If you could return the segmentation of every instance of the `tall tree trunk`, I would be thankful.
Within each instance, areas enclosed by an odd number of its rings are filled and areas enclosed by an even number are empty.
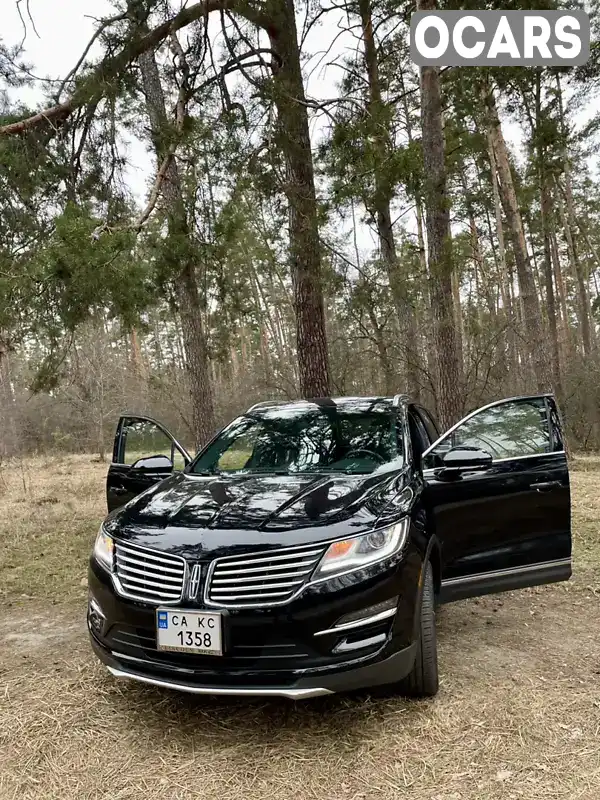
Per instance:
[[[16,406],[11,377],[10,362],[10,344],[8,334],[0,329],[0,463],[2,458],[14,456],[18,451],[18,440],[16,426]]]
[[[302,76],[294,4],[293,0],[274,0],[269,9],[273,24],[268,29],[271,47],[275,55],[272,64],[274,87],[274,97],[278,115],[279,141],[286,162],[286,180],[285,189],[289,205],[290,256],[296,323],[300,390],[303,397],[327,397],[330,393],[330,378],[323,294],[321,257],[313,161],[309,130],[307,107]]]
[[[210,378],[208,350],[202,315],[202,303],[200,299],[196,269],[197,254],[192,245],[179,171],[176,159],[173,155],[169,160],[162,186],[162,190],[167,216],[169,238],[172,242],[174,263],[173,268],[181,267],[179,274],[172,284],[179,311],[185,355],[185,364],[188,377],[192,409],[192,423],[196,449],[200,448],[214,435],[215,425],[213,390]],[[167,135],[168,123],[164,95],[154,52],[146,51],[139,58],[146,103],[158,164],[163,163],[168,151]]]
[[[536,73],[535,118],[533,136],[537,143],[537,150],[540,194],[541,212],[541,222],[543,245],[543,274],[546,298],[546,309],[550,339],[550,351],[553,387],[562,408],[564,398],[561,380],[560,355],[555,296],[554,290],[550,230],[550,226],[552,203],[548,183],[545,146],[540,131],[544,122],[543,117],[541,87],[541,74],[539,69]]]
[[[442,428],[449,427],[460,418],[462,411],[462,365],[460,361],[459,342],[456,330],[452,280],[453,266],[450,227],[449,198],[447,192],[441,89],[438,68],[424,65],[421,71],[422,139],[425,181],[425,203],[431,302],[433,314],[434,342],[437,359],[437,410]],[[434,11],[436,6],[435,0],[419,0],[417,7],[419,11]]]
[[[422,187],[417,179],[414,191],[415,211],[417,230],[417,241],[419,254],[420,276],[423,282],[429,282],[429,275],[424,230],[424,216],[422,192]],[[430,380],[434,374],[436,369],[432,337],[433,329],[433,321],[431,313],[431,309],[427,309],[426,316],[423,326],[426,332],[425,339],[425,357],[427,361],[427,369]],[[406,130],[409,146],[413,144],[413,130],[405,85],[402,71],[400,71],[398,77],[402,95],[403,108],[406,122]],[[417,329],[417,357],[419,354],[419,330],[417,322],[416,304],[419,298],[417,294],[414,307],[415,311],[412,318]],[[459,349],[459,361],[462,366],[462,351]]]
[[[377,316],[370,297],[369,298],[367,308],[370,323],[384,379],[384,391],[386,395],[391,395],[397,391],[397,379],[389,355],[389,346],[386,340],[385,333],[377,318]]]
[[[561,187],[557,180],[556,188],[557,203],[562,222],[572,276],[576,286],[577,306],[577,313],[584,356],[588,356],[592,349],[592,340],[590,320],[591,316],[588,291],[581,267],[570,217],[568,210],[568,203],[566,209],[561,194]]]
[[[564,143],[562,154],[565,185],[566,213],[560,195],[560,186],[557,179],[556,184],[559,205],[564,221],[564,228],[573,275],[576,280],[582,341],[584,355],[589,355],[592,349],[593,341],[593,333],[590,322],[591,314],[588,290],[581,262],[579,258],[576,235],[577,229],[577,217],[574,204],[572,183],[571,164],[567,146],[568,134],[562,99],[562,91],[559,74],[556,78],[561,129]]]
[[[553,264],[554,277],[559,300],[560,314],[562,333],[561,338],[563,363],[574,352],[574,348],[572,340],[572,331],[569,322],[569,313],[567,305],[567,296],[561,267],[557,239],[555,231],[551,229],[550,236],[551,253]]]
[[[553,388],[560,406],[564,406],[564,397],[561,380],[560,353],[553,276],[550,234],[550,224],[552,203],[548,185],[545,146],[539,131],[543,124],[541,92],[541,80],[540,71],[536,73],[536,101],[535,136],[537,143],[541,209],[541,223],[543,242],[543,269],[546,299],[546,306],[550,336]]]
[[[559,402],[563,406],[564,395],[562,387],[560,350],[558,332],[556,304],[554,289],[553,276],[551,244],[549,228],[549,220],[551,216],[551,202],[550,193],[542,175],[541,200],[541,220],[543,233],[544,253],[543,265],[544,271],[546,302],[550,338],[552,365],[553,387]]]
[[[386,269],[398,321],[400,337],[400,347],[406,366],[406,391],[417,400],[420,394],[420,382],[417,368],[418,348],[414,309],[411,303],[407,279],[399,263],[392,222],[391,203],[394,193],[394,187],[388,176],[388,160],[392,150],[385,105],[382,100],[376,42],[373,29],[371,0],[359,0],[358,5],[361,19],[364,53],[369,89],[369,100],[367,106],[371,125],[370,136],[375,144],[376,158],[374,173],[375,193],[368,205],[372,205],[376,221],[381,257]]]
[[[544,343],[545,339],[540,306],[528,253],[523,222],[518,203],[510,163],[508,149],[503,135],[492,88],[483,86],[482,97],[486,114],[486,125],[490,136],[498,172],[501,196],[511,238],[517,273],[520,295],[523,307],[523,327],[528,358],[532,366],[538,392],[548,391],[552,385],[552,375]]]

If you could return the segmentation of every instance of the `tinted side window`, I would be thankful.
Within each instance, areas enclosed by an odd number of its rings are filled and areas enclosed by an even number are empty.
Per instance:
[[[123,420],[116,462],[128,465],[132,465],[140,459],[160,455],[168,457],[173,463],[176,470],[182,470],[186,466],[183,454],[175,447],[172,438],[151,421],[138,418],[127,418]]]
[[[172,454],[172,442],[166,434],[150,421],[135,419],[126,419],[122,427],[121,463],[132,464],[141,458],[156,455],[164,455],[171,458]]]
[[[430,444],[437,440],[440,434],[438,429],[431,416],[427,410],[421,407],[415,407],[415,409],[423,423],[428,435]]]
[[[531,400],[507,402],[487,409],[483,409],[462,423],[442,440],[430,455],[427,466],[435,466],[448,450],[462,447],[477,448],[490,453],[494,459],[501,459],[548,453],[552,448],[546,405],[543,398],[536,398]]]
[[[553,451],[561,451],[565,449],[564,437],[561,420],[555,404],[553,400],[549,400],[549,414],[552,428],[553,440]]]
[[[419,415],[412,410],[410,410],[408,414],[410,431],[414,453],[420,463],[421,454],[430,446],[431,442],[422,420]]]

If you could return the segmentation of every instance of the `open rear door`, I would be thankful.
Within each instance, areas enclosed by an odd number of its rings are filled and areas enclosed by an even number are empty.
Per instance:
[[[113,458],[107,476],[107,504],[109,512],[125,504],[134,497],[169,476],[175,469],[183,470],[191,461],[191,457],[182,445],[159,422],[147,417],[127,414],[120,417],[116,432],[113,451]]]
[[[425,498],[431,522],[442,547],[442,601],[569,579],[571,572],[571,539],[569,475],[562,430],[554,398],[550,395],[506,399],[478,409],[441,436],[423,455],[423,473],[426,483]]]

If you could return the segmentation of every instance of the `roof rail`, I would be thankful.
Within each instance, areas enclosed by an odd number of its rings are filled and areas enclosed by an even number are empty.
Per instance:
[[[246,413],[249,413],[259,408],[274,406],[287,403],[291,401],[285,400],[271,400],[267,401],[262,401],[257,403],[253,405],[248,409]]]
[[[394,395],[392,406],[397,407],[403,402],[409,402],[410,398],[407,394],[402,393]]]

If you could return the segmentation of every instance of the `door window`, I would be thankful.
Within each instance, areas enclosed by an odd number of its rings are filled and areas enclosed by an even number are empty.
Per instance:
[[[412,410],[409,410],[409,426],[414,455],[418,464],[420,464],[423,453],[431,443],[429,437],[422,420],[419,415]]]
[[[436,425],[428,411],[422,407],[415,405],[414,409],[422,421],[427,431],[430,444],[439,438],[440,433]]]
[[[141,458],[157,455],[164,455],[173,461],[175,448],[172,439],[156,425],[149,420],[135,419],[126,419],[123,423],[121,436],[120,457],[119,462],[125,464],[132,465]],[[179,458],[175,464],[175,468],[183,469],[184,463],[182,455],[177,451]]]
[[[552,446],[546,403],[544,397],[510,401],[480,410],[465,420],[443,438],[426,457],[424,467],[435,467],[440,465],[444,456],[449,450],[462,448],[483,450],[491,455],[496,460],[523,457],[551,452]]]

